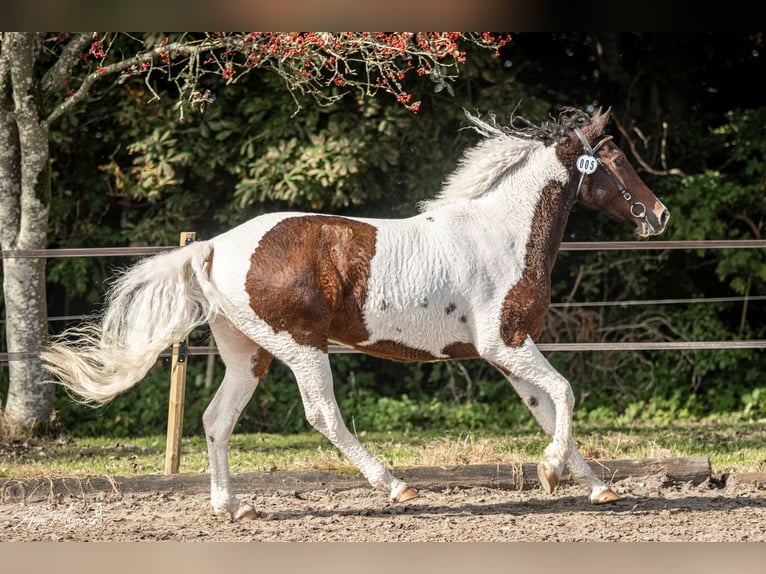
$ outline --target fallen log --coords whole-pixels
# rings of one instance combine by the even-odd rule
[[[529,490],[540,486],[536,463],[514,464],[485,464],[454,467],[421,467],[406,470],[400,473],[402,479],[415,486],[423,482],[429,486],[484,486],[503,489],[520,490]],[[617,460],[588,461],[596,475],[608,484],[628,478],[652,475],[663,475],[663,484],[682,483],[700,484],[711,476],[711,463],[709,457],[678,457],[672,458],[621,459]],[[566,468],[558,484],[571,484],[573,479]]]
[[[106,476],[9,479],[0,484],[0,502],[55,500],[61,497],[80,497],[97,492],[113,493],[158,491],[163,492],[203,493],[209,490],[209,474],[149,474],[127,477],[114,477]],[[518,464],[480,464],[445,467],[419,467],[397,470],[395,474],[414,487],[422,489],[435,489],[451,487],[483,487],[514,490],[527,490],[539,487],[535,463]],[[710,457],[677,457],[589,461],[590,466],[599,477],[609,484],[631,477],[661,475],[664,484],[683,483],[700,484],[711,477]],[[287,490],[298,492],[323,489],[338,491],[367,486],[367,481],[359,475],[328,471],[276,471],[237,473],[230,478],[234,489],[240,492]],[[571,476],[566,469],[560,481],[560,485],[571,484]]]

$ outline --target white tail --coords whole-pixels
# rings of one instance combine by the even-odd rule
[[[110,288],[107,297],[107,305],[100,323],[91,323],[69,329],[55,338],[49,348],[40,354],[45,368],[86,403],[105,403],[140,381],[154,364],[162,351],[172,344],[185,338],[192,329],[209,321],[217,309],[206,294],[214,291],[208,281],[204,266],[212,247],[206,242],[195,242],[181,248],[145,259],[123,273]]]

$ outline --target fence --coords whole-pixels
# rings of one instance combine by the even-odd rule
[[[216,347],[188,347],[186,341],[179,341],[160,355],[171,358],[171,381],[165,461],[165,474],[173,474],[178,472],[180,461],[180,448],[185,390],[186,361],[189,356],[218,354]],[[604,351],[722,349],[743,349],[766,348],[766,340],[733,340],[729,341],[684,341],[581,343],[540,343],[537,347],[542,351]],[[700,240],[696,241],[623,241],[601,242],[563,242],[560,251],[667,250],[718,249],[766,249],[766,240]],[[177,248],[172,246],[158,247],[141,247],[50,249],[2,251],[2,258],[50,258],[116,256],[137,256],[150,255]],[[31,352],[0,353],[0,362],[33,358],[37,355]],[[181,232],[179,245],[183,246],[195,239],[195,232]],[[336,345],[330,345],[330,353],[359,353],[356,350]],[[697,302],[696,299],[655,300],[651,303]],[[741,300],[765,300],[766,296],[750,296]],[[715,300],[732,300],[740,298],[717,298]],[[576,302],[562,305],[578,306]],[[73,319],[82,317],[67,317]]]

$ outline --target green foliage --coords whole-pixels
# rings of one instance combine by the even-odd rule
[[[744,393],[741,400],[742,410],[741,412],[743,417],[748,418],[763,419],[766,415],[766,386],[753,388],[753,389]]]
[[[266,201],[279,201],[291,206],[307,204],[311,209],[338,208],[361,204],[369,197],[354,185],[353,176],[360,171],[362,161],[368,156],[366,143],[375,140],[354,126],[346,130],[332,117],[325,128],[302,139],[294,136],[271,145],[256,158],[252,138],[242,144],[252,162],[240,169],[244,172],[235,189],[235,195],[242,209]],[[381,154],[380,158],[385,162],[395,163],[397,156],[388,149],[388,154]]]
[[[679,181],[673,196],[675,214],[670,237],[689,239],[762,239],[766,219],[766,144],[762,136],[763,126],[766,121],[766,108],[730,111],[726,116],[727,122],[713,131],[711,145],[727,150],[726,171],[710,169],[686,177]],[[708,254],[698,253],[698,256],[714,261],[716,274],[721,282],[726,282],[735,293],[746,294],[752,290],[763,292],[766,285],[766,251],[755,249],[742,250],[723,250]]]

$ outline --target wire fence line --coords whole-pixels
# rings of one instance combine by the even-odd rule
[[[729,341],[667,341],[538,343],[540,351],[627,351],[730,349],[766,349],[766,340],[733,340]],[[661,250],[738,249],[766,249],[766,240],[700,240],[678,241],[650,241],[565,242],[563,242],[560,251]],[[50,249],[2,250],[2,260],[16,258],[47,258],[145,256],[180,248],[175,246],[135,247],[80,248]],[[725,297],[603,302],[569,302],[553,303],[551,307],[579,307],[675,304],[685,304],[709,302],[766,301],[766,296],[749,296],[745,297]],[[35,352],[0,353],[0,364],[13,360],[26,360],[38,356]],[[187,348],[187,355],[218,355],[217,347],[200,347]],[[96,318],[97,314],[53,317],[48,321],[64,321]],[[329,353],[362,353],[364,352],[339,345],[330,345]],[[168,349],[159,356],[168,358],[172,351]]]
[[[607,307],[651,306],[730,302],[740,302],[744,303],[766,301],[766,295],[757,295],[755,296],[705,297],[693,298],[651,299],[614,301],[582,301],[554,302],[550,304],[550,308],[559,308],[566,309],[570,308]],[[99,314],[82,314],[80,315],[65,315],[48,317],[48,322],[84,321],[89,320],[95,320],[99,318]],[[0,325],[7,323],[4,319],[0,319]]]
[[[761,349],[766,348],[766,339],[750,339],[752,340],[706,341],[647,341],[625,342],[587,342],[565,343],[537,343],[536,345],[540,351],[547,352],[561,351],[584,352],[646,351],[685,350]],[[219,354],[216,346],[194,346],[186,348],[185,355],[190,356],[206,356]],[[37,353],[31,352],[14,352],[10,353],[0,353],[0,362],[14,360],[23,360],[36,358]],[[338,345],[329,345],[329,354],[365,354],[365,351]],[[171,357],[172,348],[168,347],[159,355],[162,359]]]
[[[680,241],[639,240],[635,241],[574,242],[563,242],[559,250],[564,251],[660,250],[699,249],[749,249],[766,248],[766,240],[690,240]],[[21,258],[61,258],[84,257],[127,256],[151,255],[178,248],[177,246],[138,246],[134,247],[82,248],[40,249],[2,250],[2,259]]]

